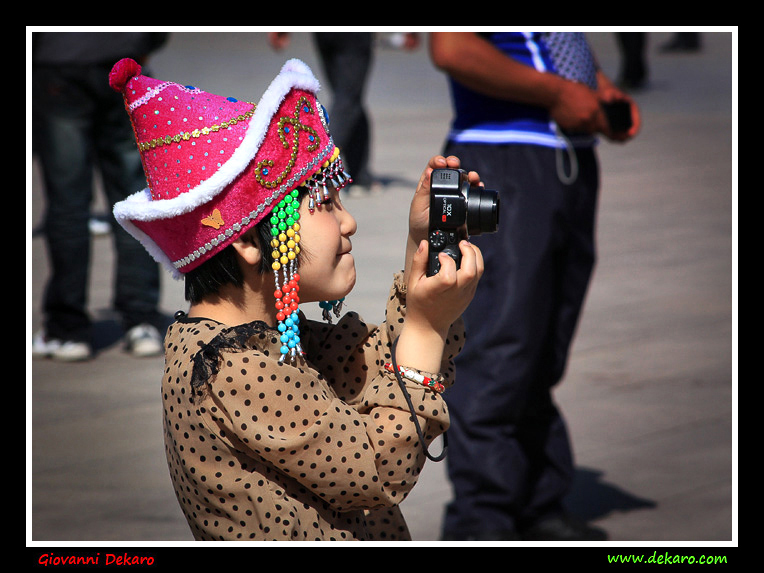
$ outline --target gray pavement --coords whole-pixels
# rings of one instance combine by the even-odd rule
[[[731,33],[704,33],[704,49],[700,54],[660,55],[656,48],[669,34],[652,31],[649,41],[650,88],[635,95],[645,119],[641,135],[628,145],[601,144],[602,186],[599,226],[600,257],[566,376],[555,395],[569,423],[578,465],[576,484],[569,500],[570,508],[608,530],[613,543],[703,544],[718,545],[737,543],[737,168],[732,82],[737,40]],[[27,543],[160,544],[192,540],[175,498],[164,459],[159,389],[163,358],[137,360],[123,353],[115,317],[111,310],[112,252],[110,238],[95,238],[89,307],[96,322],[100,348],[96,358],[86,363],[66,364],[27,358]],[[378,193],[346,202],[360,226],[353,243],[360,279],[347,304],[371,321],[380,321],[391,274],[401,265],[408,201],[427,158],[440,151],[450,114],[446,80],[430,65],[425,48],[413,53],[378,50],[368,95],[374,130],[373,169],[384,184]],[[214,34],[176,33],[150,64],[155,77],[196,85],[222,95],[257,99],[287,57],[301,57],[322,77],[315,53],[305,35],[297,35],[287,52],[273,53],[261,33]],[[429,463],[415,489],[402,506],[416,542],[437,541],[444,508],[451,494],[443,463]],[[37,169],[31,164],[27,177],[28,194],[27,341],[41,324],[39,304],[48,269],[43,239],[32,235],[44,208]],[[589,34],[605,71],[616,77],[619,57],[612,32]],[[164,276],[162,308],[168,315],[184,307],[182,284]],[[332,94],[325,88],[322,98],[327,104]]]

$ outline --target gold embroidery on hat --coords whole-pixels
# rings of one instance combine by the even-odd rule
[[[201,220],[201,224],[207,226],[211,227],[216,230],[220,228],[224,223],[220,212],[218,209],[214,209],[213,213],[208,217],[206,217]]]
[[[217,132],[221,129],[225,129],[237,124],[240,121],[244,121],[252,117],[256,109],[256,105],[249,103],[255,107],[250,110],[236,117],[217,125],[195,129],[190,132],[182,132],[173,136],[169,135],[138,143],[138,147],[141,152],[165,145],[187,141],[192,138],[197,138],[203,135],[207,135],[212,132]]]
[[[309,100],[306,96],[302,96],[295,105],[294,117],[284,116],[278,120],[278,134],[284,148],[289,150],[290,144],[286,137],[291,136],[291,155],[284,170],[273,180],[266,181],[264,177],[269,175],[270,169],[274,164],[273,160],[267,159],[259,162],[254,172],[256,180],[267,188],[271,189],[281,184],[291,171],[295,164],[299,148],[299,131],[307,132],[310,143],[306,148],[307,151],[313,151],[319,147],[320,138],[317,132],[311,127],[300,122],[300,117],[303,106],[306,113],[313,113],[314,109]]]

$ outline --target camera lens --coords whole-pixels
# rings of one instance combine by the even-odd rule
[[[467,232],[471,235],[478,235],[482,233],[491,233],[496,232],[499,221],[499,197],[498,192],[491,190],[487,190],[480,187],[470,187],[467,199]]]

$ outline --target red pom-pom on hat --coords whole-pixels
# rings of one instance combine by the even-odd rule
[[[131,78],[140,74],[141,72],[141,66],[136,62],[128,57],[117,62],[113,67],[109,75],[109,85],[116,91],[121,93],[124,89],[126,84]]]

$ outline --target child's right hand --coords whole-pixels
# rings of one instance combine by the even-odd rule
[[[460,160],[456,157],[433,156],[430,160],[421,177],[411,204],[409,216],[409,233],[407,244],[404,277],[407,286],[405,323],[399,338],[396,355],[399,364],[429,372],[439,371],[446,338],[450,327],[461,315],[473,298],[478,282],[483,273],[484,266],[482,254],[478,248],[465,240],[460,243],[462,259],[459,271],[451,257],[441,252],[439,257],[441,268],[438,274],[427,277],[429,243],[427,239],[429,222],[430,178],[433,169],[460,168]],[[480,179],[476,172],[468,172],[471,185],[480,185]]]
[[[476,288],[484,270],[484,263],[482,253],[479,248],[468,241],[464,240],[458,244],[462,255],[461,266],[457,271],[455,260],[446,253],[439,253],[440,271],[432,276],[427,276],[429,243],[423,240],[413,258],[407,289],[406,302],[407,309],[406,322],[428,327],[445,337],[450,327],[464,312],[474,296]]]
[[[423,239],[413,257],[407,288],[406,303],[406,316],[403,330],[399,339],[396,356],[399,364],[429,372],[439,372],[449,327],[460,317],[471,301],[484,270],[483,256],[479,248],[464,239],[459,245],[462,256],[461,267],[457,270],[455,261],[448,254],[440,253],[441,270],[435,275],[427,277],[429,243]]]

